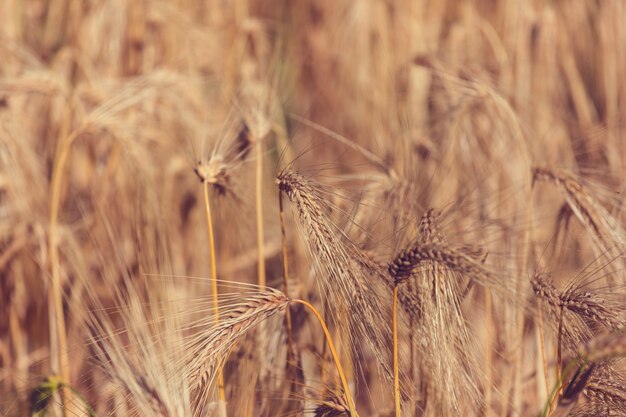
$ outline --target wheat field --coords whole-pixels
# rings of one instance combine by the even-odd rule
[[[626,416],[626,3],[621,0],[255,0],[2,0],[0,10],[0,416],[291,417],[409,417]]]

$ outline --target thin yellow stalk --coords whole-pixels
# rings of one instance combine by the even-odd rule
[[[393,357],[394,387],[395,409],[395,417],[401,417],[401,401],[400,394],[399,371],[398,348],[398,336],[397,313],[398,286],[394,286],[393,295],[393,307],[392,311],[393,317]]]
[[[61,128],[61,137],[55,160],[51,182],[50,212],[48,242],[51,272],[51,285],[48,292],[48,303],[53,307],[55,326],[51,319],[51,330],[56,329],[58,347],[59,373],[62,379],[69,382],[69,360],[67,344],[66,331],[62,300],[58,246],[58,218],[60,206],[61,189],[65,165],[68,157],[71,145],[77,136],[76,130],[68,135],[73,111],[69,110]],[[64,416],[70,414],[71,394],[67,389],[61,389]]]
[[[289,299],[288,282],[288,264],[287,249],[285,225],[283,205],[282,191],[279,191],[279,212],[281,232],[281,240],[283,275],[283,281],[284,293]],[[292,323],[291,316],[289,308],[287,308],[285,313],[287,330],[288,354],[288,358],[293,360],[293,346]]]
[[[492,380],[492,342],[493,336],[492,307],[492,298],[489,288],[485,288],[485,312],[487,335],[485,358],[485,371],[486,379],[484,399],[484,416],[489,417],[491,414],[491,402],[492,394],[491,390]]]
[[[209,183],[203,180],[204,200],[207,218],[207,223],[209,242],[210,260],[211,278],[211,282],[213,298],[213,304],[215,323],[217,326],[219,323],[219,305],[218,298],[217,275],[214,234],[212,220],[211,208],[209,198]],[[221,367],[218,371],[218,398],[220,402],[220,407],[224,407],[226,400],[224,378]],[[225,409],[221,408],[221,414],[225,415]]]
[[[263,200],[262,196],[263,176],[263,140],[258,139],[256,145],[256,154],[257,159],[256,164],[256,209],[257,231],[258,263],[258,284],[261,290],[265,289],[266,283],[264,247],[263,211]]]
[[[321,315],[313,305],[306,301],[299,299],[292,299],[291,302],[300,303],[309,309],[317,318],[323,330],[331,353],[344,389],[351,417],[358,417],[354,401],[350,391],[349,386],[332,339],[324,320]]]
[[[328,360],[328,351],[327,346],[325,343],[322,350],[321,371],[320,370],[321,374],[320,378],[322,387],[322,392],[325,396],[326,394],[326,388],[328,385],[328,377],[327,365],[326,367]]]

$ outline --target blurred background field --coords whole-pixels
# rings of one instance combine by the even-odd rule
[[[47,415],[88,415],[87,404],[100,416],[219,416],[216,383],[197,386],[184,371],[189,361],[186,340],[205,336],[197,321],[212,315],[211,265],[203,180],[208,182],[215,237],[217,278],[237,282],[237,292],[254,292],[256,283],[284,291],[277,178],[287,166],[311,182],[330,233],[355,269],[385,265],[424,233],[424,214],[434,207],[446,245],[478,248],[485,266],[499,275],[499,288],[475,285],[465,295],[466,277],[450,290],[453,307],[433,303],[434,327],[420,327],[410,312],[401,318],[401,370],[403,415],[540,416],[555,380],[558,357],[558,321],[542,308],[535,274],[551,272],[555,288],[565,291],[570,282],[604,300],[614,322],[592,326],[571,340],[570,356],[597,335],[623,328],[625,220],[626,132],[626,3],[620,0],[571,1],[567,0],[353,0],[3,0],[0,4],[0,417],[33,414],[33,390],[52,374],[64,381],[69,405],[55,392]],[[319,324],[298,305],[290,306],[297,370],[286,364],[287,342],[280,313],[244,335],[210,366],[216,379],[223,360],[228,416],[349,416]],[[372,274],[363,274],[363,284],[385,316],[365,324],[389,339],[388,358],[381,358],[363,335],[346,332],[343,324],[369,320],[342,296],[320,244],[314,240],[296,200],[283,194],[289,271],[289,297],[305,298],[320,308],[329,322],[361,416],[392,416],[394,408],[390,360],[391,291]],[[554,415],[626,415],[624,364],[616,360],[594,374],[569,411],[556,407]],[[440,338],[452,311],[461,318]],[[237,296],[222,301],[236,311]],[[405,290],[423,298],[417,285]]]

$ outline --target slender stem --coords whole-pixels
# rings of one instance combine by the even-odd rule
[[[325,396],[327,392],[326,388],[328,384],[328,374],[327,369],[328,355],[328,351],[327,346],[325,343],[322,350],[322,354],[321,372],[320,370],[321,375],[320,377],[322,388],[322,394]]]
[[[255,148],[256,152],[256,170],[255,193],[256,218],[257,240],[257,246],[258,270],[257,275],[259,290],[262,291],[266,286],[265,257],[264,251],[263,204],[262,185],[263,187],[263,138],[256,138]],[[260,355],[266,348],[265,329],[262,324],[257,335],[258,354]],[[249,410],[253,413],[253,405]],[[252,383],[257,384],[256,380]]]
[[[60,276],[60,266],[58,248],[58,219],[60,208],[61,189],[63,181],[63,174],[71,146],[77,135],[76,130],[68,135],[72,114],[71,109],[62,125],[60,142],[56,155],[51,182],[50,212],[48,242],[48,249],[50,258],[51,278],[51,283],[48,293],[48,304],[53,306],[54,316],[51,320],[51,329],[56,328],[59,368],[59,374],[63,380],[70,381],[69,374],[69,360],[67,344],[66,328],[63,308],[62,287]],[[63,406],[63,412],[66,416],[70,414],[71,394],[69,390],[61,389],[61,394]],[[57,323],[55,328],[52,319]]]
[[[397,312],[398,286],[396,285],[393,290],[393,307],[392,311],[393,317],[392,321],[393,329],[393,357],[394,387],[395,409],[395,417],[401,417],[401,401],[400,392],[399,371],[398,348],[398,335]]]
[[[492,306],[492,299],[490,289],[485,287],[484,289],[485,295],[485,320],[487,332],[486,337],[485,368],[486,383],[484,389],[484,416],[489,417],[491,414],[491,401],[492,393],[491,389],[492,383],[492,341],[493,337]]]
[[[329,348],[335,363],[341,381],[345,392],[349,410],[352,417],[358,417],[356,410],[355,404],[352,397],[347,380],[342,367],[336,350],[330,334],[324,320],[321,315],[313,305],[306,301],[299,299],[292,299],[291,302],[299,303],[308,308],[317,318],[324,332],[327,342]]]
[[[213,299],[213,304],[215,325],[219,325],[219,305],[218,298],[217,275],[214,234],[212,220],[211,207],[209,199],[209,183],[203,180],[204,200],[207,218],[207,225],[209,241],[211,279],[211,283]],[[222,367],[218,371],[218,397],[222,405],[225,404],[226,397],[225,394],[225,387]],[[225,411],[223,409],[221,414],[225,415]]]
[[[282,265],[283,267],[283,285],[285,294],[289,299],[288,282],[288,264],[287,249],[285,225],[283,204],[282,191],[279,191],[279,212],[281,232]],[[292,325],[292,320],[289,307],[285,312],[287,332],[288,352],[288,361],[294,359]]]
[[[262,193],[263,179],[263,140],[258,139],[256,145],[256,209],[257,231],[258,263],[258,284],[261,291],[266,285],[265,261],[264,250],[264,239],[263,216],[263,197]]]

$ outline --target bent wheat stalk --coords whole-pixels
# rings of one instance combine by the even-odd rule
[[[321,315],[313,305],[306,301],[298,299],[293,299],[292,302],[301,304],[308,308],[317,318],[323,330],[331,353],[341,380],[350,412],[350,417],[358,417],[356,410],[354,401],[350,392],[349,384],[348,383],[332,339],[324,320]]]
[[[204,203],[207,220],[207,228],[209,243],[210,264],[211,276],[211,282],[214,316],[215,326],[219,325],[219,310],[216,261],[214,232],[209,194],[210,175],[208,175],[209,170],[200,162],[194,170],[202,182],[203,186]],[[225,417],[226,415],[225,405],[226,401],[224,377],[222,369],[220,368],[217,375],[218,389],[218,398],[220,406],[220,416]]]

